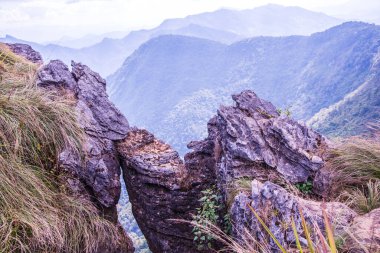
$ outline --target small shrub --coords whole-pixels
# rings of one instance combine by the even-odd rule
[[[194,218],[193,221],[204,226],[209,223],[216,225],[219,217],[217,211],[219,204],[220,197],[216,193],[215,187],[213,187],[202,191],[202,196],[199,200],[201,204],[201,208],[197,208],[197,214]],[[194,242],[197,243],[199,249],[207,248],[211,248],[212,236],[206,233],[203,233],[201,229],[197,226],[193,228]]]
[[[283,114],[287,116],[287,117],[291,117],[291,113],[292,114],[290,110],[291,107],[289,107],[291,106],[287,107],[284,109],[278,108],[277,110],[278,114],[282,115]]]
[[[307,182],[299,183],[295,184],[296,188],[301,192],[305,194],[309,194],[311,193],[313,189],[313,185],[311,181],[305,181]]]
[[[199,200],[201,204],[201,208],[197,208],[197,214],[193,218],[193,223],[201,225],[199,226],[194,226],[193,231],[194,237],[194,241],[198,246],[199,249],[212,248],[213,236],[207,233],[204,233],[200,227],[201,226],[207,226],[208,224],[212,224],[216,226],[222,227],[225,233],[229,233],[231,229],[231,225],[230,218],[228,213],[222,216],[225,206],[221,202],[221,196],[217,192],[216,188],[214,186],[201,192],[202,196]]]

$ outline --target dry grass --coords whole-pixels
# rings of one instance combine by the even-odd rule
[[[343,201],[357,212],[360,214],[365,214],[375,209],[380,208],[380,181],[369,181],[366,186],[367,187],[362,187],[346,191],[342,193],[340,197],[342,201]]]
[[[325,231],[323,233],[316,223],[307,224],[300,209],[300,215],[302,222],[302,230],[297,231],[294,220],[286,221],[292,229],[295,236],[295,241],[293,245],[282,245],[266,225],[257,212],[249,205],[248,206],[268,236],[258,239],[257,235],[247,229],[240,230],[239,239],[236,239],[225,233],[217,226],[210,222],[200,224],[195,222],[189,222],[194,226],[199,228],[203,233],[207,234],[225,246],[217,252],[251,253],[268,253],[274,251],[273,246],[270,245],[270,241],[275,242],[278,252],[288,253],[295,252],[332,253],[337,253],[337,249],[335,244],[334,233],[330,222],[325,211],[322,209],[324,220]],[[299,238],[303,237],[307,239],[307,245],[301,243]]]
[[[338,194],[348,188],[356,188],[366,186],[367,183],[372,180],[376,180],[380,179],[380,141],[376,138],[353,137],[343,141],[338,147],[331,151],[331,156],[328,162],[328,168],[333,173],[332,177],[334,180],[331,191],[333,193]]]
[[[34,83],[36,66],[11,53],[4,45],[0,44],[0,52],[7,55],[7,61],[0,61],[0,196],[0,248],[2,252],[94,252],[104,245],[118,249],[123,242],[124,236],[115,225],[101,217],[97,209],[89,200],[69,195],[66,190],[64,184],[60,182],[57,167],[58,154],[67,146],[81,150],[82,131],[77,124],[75,112],[72,108],[74,101],[54,93],[39,89]]]
[[[192,226],[197,227],[202,231],[202,233],[210,235],[212,238],[222,244],[223,246],[222,250],[217,251],[219,252],[223,252],[246,253],[268,253],[272,252],[269,245],[258,241],[256,237],[250,232],[246,228],[241,236],[240,234],[240,240],[235,239],[226,233],[217,226],[210,222],[206,222],[202,224],[196,222],[192,222],[184,221],[191,224]]]

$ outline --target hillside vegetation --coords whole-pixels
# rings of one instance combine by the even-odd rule
[[[248,37],[264,35],[273,36],[296,35],[306,35],[323,30],[342,23],[342,20],[323,14],[296,7],[288,7],[277,5],[268,5],[260,7],[241,11],[224,9],[190,16],[183,18],[165,20],[162,24],[152,29],[133,31],[123,38],[119,39],[106,38],[94,45],[79,49],[75,49],[52,44],[44,45],[19,40],[16,38],[9,36],[0,39],[0,41],[8,43],[24,43],[32,46],[41,53],[46,62],[50,60],[59,59],[69,65],[72,60],[83,63],[87,65],[103,76],[109,75],[115,72],[130,55],[144,43],[161,35],[175,34],[207,39],[229,44]]]
[[[117,72],[108,79],[110,88],[111,98],[134,125],[145,127],[157,134],[159,138],[168,140],[184,155],[186,144],[192,140],[204,137],[206,133],[206,123],[209,117],[214,114],[219,105],[229,100],[229,95],[247,89],[253,90],[261,97],[272,102],[284,111],[288,110],[297,120],[307,121],[316,115],[311,124],[326,134],[355,134],[364,129],[363,125],[379,115],[378,77],[380,72],[378,67],[380,30],[379,26],[356,22],[349,22],[325,31],[308,36],[272,37],[258,37],[238,42],[229,46],[206,40],[180,36],[164,36],[151,40],[139,48],[124,64]],[[327,115],[322,111],[330,107],[332,112]],[[349,94],[353,94],[350,99],[346,98]]]

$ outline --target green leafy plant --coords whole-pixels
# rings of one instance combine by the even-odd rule
[[[313,189],[313,185],[311,181],[305,181],[307,182],[299,183],[295,184],[296,188],[300,191],[305,194],[309,194],[311,193]]]
[[[197,208],[197,214],[193,218],[193,222],[201,226],[194,226],[192,231],[194,235],[194,241],[198,246],[199,249],[211,248],[212,246],[213,236],[210,234],[202,232],[204,231],[199,227],[206,226],[212,224],[221,228],[226,234],[230,233],[232,228],[229,214],[222,215],[223,211],[225,207],[223,203],[221,203],[221,196],[217,192],[216,188],[214,186],[210,188],[202,191],[202,196],[199,200],[201,204],[201,207]]]
[[[217,211],[219,207],[218,203],[220,198],[216,193],[215,187],[213,187],[202,191],[202,196],[199,200],[201,204],[201,207],[197,208],[197,214],[193,220],[197,223],[203,226],[209,223],[216,225],[219,217]],[[203,233],[201,229],[197,226],[193,228],[194,242],[197,243],[199,249],[207,248],[211,248],[211,242],[214,238],[212,236],[206,233]]]

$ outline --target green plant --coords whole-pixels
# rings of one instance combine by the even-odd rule
[[[296,188],[300,191],[305,194],[309,194],[311,193],[313,189],[313,185],[311,181],[308,181],[304,182],[295,184]]]
[[[290,108],[292,107],[288,106],[290,107],[286,107],[285,109],[278,108],[277,110],[278,114],[283,115],[281,114],[285,114],[287,117],[291,117],[291,113]]]
[[[216,225],[219,217],[218,213],[219,203],[220,197],[216,193],[215,187],[213,187],[202,191],[202,196],[199,200],[201,207],[197,208],[197,215],[193,217],[193,221],[202,226],[204,226],[210,223]],[[207,248],[211,248],[211,244],[213,237],[209,234],[205,233],[198,227],[200,226],[195,226],[192,231],[194,235],[194,240],[197,244],[199,249]]]
[[[212,187],[202,191],[202,196],[199,200],[201,207],[197,208],[197,214],[193,218],[193,223],[198,224],[198,225],[193,227],[194,241],[198,246],[199,249],[211,248],[212,246],[213,236],[207,233],[204,233],[200,227],[205,226],[212,224],[219,227],[227,234],[229,234],[232,228],[230,217],[229,213],[223,214],[226,208],[221,199],[222,197],[218,193],[214,185]]]

